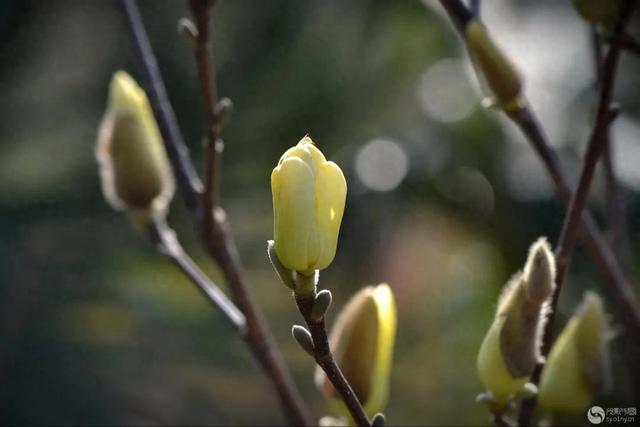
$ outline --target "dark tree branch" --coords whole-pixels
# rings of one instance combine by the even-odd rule
[[[333,357],[328,340],[324,318],[319,321],[315,321],[310,317],[315,295],[315,291],[312,295],[304,296],[296,296],[296,303],[308,327],[313,339],[314,349],[314,358],[316,362],[323,370],[327,377],[341,397],[357,425],[367,427],[371,426],[371,422],[367,416],[358,398],[350,385],[338,366]]]
[[[205,215],[213,224],[210,231],[203,236],[204,245],[213,259],[218,263],[228,284],[233,299],[246,318],[246,333],[243,338],[273,384],[288,420],[293,425],[309,425],[313,424],[300,395],[267,328],[266,323],[250,296],[236,249],[229,228],[224,211],[219,207],[214,206],[210,215]],[[132,42],[136,48],[136,53],[145,77],[144,85],[150,96],[150,101],[161,130],[171,163],[175,170],[184,200],[196,222],[203,221],[200,208],[204,191],[202,184],[189,157],[177,125],[177,121],[166,95],[166,91],[135,0],[120,0],[131,35]],[[215,188],[210,181],[208,190]],[[214,96],[211,91],[210,98]]]
[[[629,272],[631,261],[631,246],[629,238],[629,230],[627,220],[626,204],[622,194],[623,188],[619,185],[615,171],[614,158],[614,147],[609,126],[602,137],[606,139],[604,150],[602,154],[602,163],[605,181],[606,203],[608,210],[608,227],[607,231],[610,245],[625,272]],[[594,71],[595,89],[600,90],[602,82],[603,44],[602,36],[596,28],[592,26],[591,30],[592,36]]]
[[[213,209],[217,204],[218,182],[220,159],[224,146],[221,136],[221,124],[220,115],[216,114],[217,93],[215,71],[213,60],[212,48],[209,39],[210,18],[208,5],[206,0],[190,0],[189,4],[196,24],[197,32],[195,51],[195,55],[201,87],[206,120],[206,134],[205,177],[205,187],[203,195],[202,211],[203,231],[205,236],[210,235],[214,226],[213,217]]]

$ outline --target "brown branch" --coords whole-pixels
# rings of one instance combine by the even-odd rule
[[[311,318],[311,312],[315,296],[315,291],[310,295],[300,296],[296,296],[296,303],[308,327],[312,337],[314,346],[313,349],[315,362],[323,369],[327,377],[341,397],[357,425],[367,427],[371,426],[371,422],[367,416],[357,396],[335,361],[330,348],[326,330],[325,320],[315,321]]]
[[[257,307],[252,301],[244,278],[234,242],[228,231],[226,216],[221,208],[215,206],[209,215],[205,215],[213,224],[209,233],[205,233],[203,237],[204,244],[209,253],[221,268],[233,299],[246,319],[246,333],[243,338],[273,384],[288,420],[293,425],[313,425],[311,419],[307,413],[303,400],[292,379]],[[192,164],[177,126],[176,118],[166,95],[166,91],[135,0],[119,0],[126,17],[132,40],[145,77],[144,86],[149,94],[155,117],[159,124],[172,166],[175,170],[184,200],[197,223],[204,218],[200,216],[204,190]],[[208,192],[216,187],[209,182]]]
[[[203,229],[204,235],[210,235],[214,225],[213,218],[213,209],[217,204],[218,181],[220,158],[224,147],[224,143],[221,137],[221,120],[215,109],[217,101],[217,91],[212,49],[209,39],[210,20],[208,2],[204,0],[190,0],[189,4],[196,24],[197,32],[195,49],[194,49],[205,113],[206,124],[205,187],[203,195],[202,212]]]

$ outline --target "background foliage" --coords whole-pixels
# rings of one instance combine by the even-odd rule
[[[222,193],[252,285],[297,380],[318,416],[327,409],[312,384],[312,362],[289,337],[290,324],[300,321],[286,289],[277,282],[266,257],[265,241],[273,235],[269,175],[281,153],[308,132],[328,156],[341,165],[348,179],[349,192],[336,263],[323,273],[323,283],[334,292],[334,310],[362,285],[388,280],[398,297],[399,331],[387,418],[391,424],[485,424],[487,412],[473,401],[480,388],[475,371],[475,354],[491,320],[500,287],[524,261],[528,245],[541,234],[555,241],[563,214],[539,162],[519,134],[495,112],[483,110],[461,44],[434,1],[340,1],[224,0],[215,11],[214,42],[220,94],[233,99],[237,110],[226,130]],[[0,4],[0,253],[0,419],[7,424],[271,424],[281,420],[276,399],[244,346],[183,277],[106,205],[100,193],[93,148],[111,74],[122,67],[138,77],[121,14],[112,2],[3,0]],[[484,1],[483,16],[497,38],[527,76],[527,93],[574,177],[590,127],[594,94],[589,31],[567,2]],[[203,119],[194,61],[187,45],[175,32],[177,19],[188,14],[183,1],[140,2],[183,133],[198,161]],[[616,165],[626,196],[634,254],[639,253],[640,169],[640,99],[637,92],[640,61],[628,55],[623,61],[616,96],[624,112],[614,127]],[[600,290],[601,281],[587,257],[579,250],[560,304],[562,322],[586,289]],[[187,247],[213,277],[220,277],[200,250],[184,208],[175,202],[169,217]],[[597,402],[626,408],[638,401],[617,363],[615,391]],[[592,208],[605,220],[606,209],[600,180],[594,189]],[[636,256],[627,262],[634,282],[639,281]]]

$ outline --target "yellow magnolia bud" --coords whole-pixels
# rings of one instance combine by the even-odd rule
[[[539,390],[539,404],[548,410],[560,413],[573,414],[581,413],[589,406],[593,399],[594,391],[604,389],[609,377],[609,362],[606,350],[606,341],[605,337],[607,326],[603,303],[600,297],[594,293],[588,291],[581,306],[576,313],[570,320],[556,341],[552,348],[542,374]]]
[[[369,417],[383,411],[387,403],[396,327],[396,306],[391,288],[386,283],[375,286],[368,286],[354,295],[338,316],[330,336],[330,344],[337,363],[359,399]],[[330,401],[340,415],[349,416],[348,410],[321,369],[317,367],[315,381],[318,388]]]
[[[621,4],[620,0],[573,0],[574,7],[581,16],[587,21],[597,25],[601,25],[606,29],[611,29],[615,23],[620,14]]]
[[[519,73],[515,66],[490,37],[485,27],[479,21],[471,20],[466,27],[466,39],[469,52],[481,85],[491,93],[502,106],[509,106],[520,101],[523,83]]]
[[[111,80],[108,106],[99,129],[96,151],[96,155],[99,165],[104,196],[114,209],[127,211],[135,216],[139,214],[146,217],[151,213],[163,212],[172,198],[174,191],[174,183],[171,169],[157,124],[145,93],[125,71],[117,71]]]
[[[274,241],[276,253],[281,263],[287,268],[309,275],[315,270],[324,269],[331,263],[335,256],[339,230],[344,210],[347,188],[344,176],[340,168],[334,163],[326,160],[324,156],[309,137],[305,136],[298,144],[285,152],[271,174],[271,181],[274,215]]]
[[[501,295],[495,318],[481,346],[477,361],[477,367],[480,378],[487,391],[491,393],[493,401],[499,405],[505,405],[526,384],[536,364],[541,360],[540,351],[541,331],[547,308],[547,302],[555,286],[555,260],[546,239],[541,238],[532,245],[523,273],[516,274],[510,281]]]

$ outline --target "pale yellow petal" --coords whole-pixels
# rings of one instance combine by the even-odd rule
[[[320,250],[316,261],[315,268],[320,269],[326,268],[333,260],[335,256],[339,232],[345,206],[347,187],[345,178],[340,168],[334,162],[326,162],[320,168],[316,177],[315,183],[316,205],[316,213],[318,224],[318,237]]]
[[[274,225],[274,239],[276,252],[282,264],[286,267],[293,270],[307,270],[309,266],[307,251],[310,235],[315,232],[315,216],[313,186],[313,177],[309,166],[303,161],[295,156],[284,160],[275,170],[276,179],[271,181],[273,185],[274,200],[277,204],[274,208],[275,212]]]

